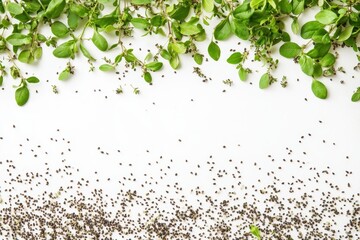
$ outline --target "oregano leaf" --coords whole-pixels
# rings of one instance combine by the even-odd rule
[[[210,56],[210,57],[216,61],[218,61],[220,57],[221,53],[221,51],[219,47],[215,42],[211,41],[208,47],[208,52]]]

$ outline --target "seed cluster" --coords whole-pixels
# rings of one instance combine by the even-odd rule
[[[28,138],[18,145],[18,159],[0,159],[0,239],[7,239],[249,239],[253,239],[249,226],[254,225],[258,227],[264,239],[360,239],[360,194],[353,191],[350,182],[340,183],[334,180],[337,175],[346,180],[355,174],[350,170],[342,172],[328,166],[319,168],[304,160],[292,158],[293,149],[286,148],[287,158],[279,159],[270,155],[260,161],[251,163],[251,168],[244,166],[250,162],[234,158],[225,160],[210,154],[202,164],[195,163],[190,159],[176,160],[159,156],[155,159],[150,158],[141,163],[145,173],[139,176],[137,166],[118,160],[112,171],[117,172],[116,177],[100,170],[87,174],[68,163],[71,150],[71,141],[61,137],[53,137],[41,145]],[[102,158],[115,159],[122,154],[122,150],[110,151],[100,145],[96,150]],[[24,167],[23,162],[32,157],[40,167],[30,170],[32,166]],[[0,136],[0,146],[3,150],[11,140]],[[187,172],[179,171],[177,164],[186,165]],[[311,137],[310,133],[301,137],[300,143]],[[193,185],[185,184],[184,178],[190,178]],[[262,161],[268,165],[266,171],[262,169]],[[228,146],[224,145],[219,148],[227,152]],[[249,183],[249,175],[256,183]],[[183,144],[183,140],[177,139],[178,144]],[[152,152],[148,148],[143,151]],[[297,174],[287,176],[291,172]],[[57,136],[62,132],[57,130]]]

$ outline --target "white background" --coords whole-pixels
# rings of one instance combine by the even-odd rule
[[[182,174],[173,179],[189,189],[199,185],[211,192],[212,187],[208,182],[213,177],[206,173],[194,179],[189,172],[195,169],[197,164],[204,165],[211,154],[219,169],[226,168],[229,159],[234,159],[236,165],[240,160],[244,162],[241,168],[245,186],[253,184],[261,174],[253,165],[255,161],[265,172],[274,168],[268,155],[279,160],[276,166],[281,166],[281,158],[296,159],[306,162],[307,166],[322,169],[330,166],[337,174],[330,179],[344,188],[351,182],[351,188],[346,188],[347,195],[360,191],[359,171],[360,167],[360,104],[349,101],[353,92],[359,84],[359,72],[352,70],[357,62],[355,54],[346,48],[342,50],[336,67],[343,66],[348,73],[340,73],[331,81],[323,79],[329,91],[329,98],[325,100],[316,99],[311,92],[311,79],[303,74],[298,65],[275,54],[280,60],[279,68],[273,73],[280,80],[265,91],[258,88],[258,79],[267,70],[261,64],[248,61],[247,66],[257,69],[245,83],[238,79],[236,67],[226,63],[226,58],[231,54],[228,49],[233,48],[242,51],[246,44],[238,46],[235,38],[220,44],[223,50],[221,58],[217,63],[210,59],[201,66],[202,71],[213,80],[205,83],[191,71],[196,65],[189,56],[182,57],[182,68],[175,73],[164,60],[164,70],[153,76],[153,85],[149,86],[141,77],[140,72],[130,70],[126,77],[112,73],[88,72],[89,67],[83,56],[74,62],[75,74],[69,81],[60,82],[55,74],[65,68],[66,61],[57,59],[51,55],[51,50],[44,50],[43,60],[35,66],[27,67],[29,76],[35,74],[42,81],[35,85],[29,84],[31,95],[29,102],[23,107],[18,107],[15,102],[13,85],[15,81],[9,78],[4,81],[4,90],[0,90],[0,135],[4,138],[0,143],[0,160],[13,159],[18,163],[20,172],[35,169],[44,161],[57,163],[65,157],[68,163],[81,170],[81,174],[91,179],[95,170],[104,178],[120,178],[128,175],[130,171],[141,178],[144,172],[156,178],[159,174],[159,168],[169,166],[169,160],[173,159],[172,169]],[[314,174],[286,163],[278,174],[285,179],[293,175],[300,179]],[[136,54],[144,55],[146,49],[155,50],[155,41],[138,37],[132,45]],[[102,53],[91,47],[93,55],[99,56],[96,66],[102,63]],[[55,144],[50,141],[51,137],[72,141],[69,145],[63,142]],[[287,76],[289,86],[284,89],[279,83],[283,75]],[[110,192],[117,186],[104,182],[101,186]],[[30,150],[38,145],[42,148],[36,150],[40,157],[35,158]],[[119,162],[133,164],[132,168],[119,168]],[[149,167],[146,163],[160,160],[160,156],[164,156],[158,165]],[[209,40],[201,45],[201,52],[207,56],[206,49]],[[125,91],[118,96],[114,90],[121,85]],[[230,87],[221,82],[227,78],[235,83]],[[53,94],[51,85],[57,85],[60,94]],[[131,85],[140,89],[140,95],[133,94]],[[353,171],[352,177],[344,178],[345,170]],[[23,144],[23,155],[19,155],[19,144]],[[108,57],[118,54],[117,50],[113,50]],[[121,73],[125,70],[122,64],[118,69]],[[166,183],[158,185],[159,192]],[[293,150],[290,157],[286,148]],[[99,148],[110,155],[101,154]],[[53,187],[62,184],[55,181]],[[43,155],[45,150],[49,152],[48,156]],[[32,139],[28,144],[26,138]],[[66,151],[69,146],[72,152]]]

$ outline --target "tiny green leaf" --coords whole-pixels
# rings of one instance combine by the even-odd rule
[[[54,35],[60,38],[65,37],[69,32],[69,30],[67,26],[63,23],[59,21],[55,21],[51,26],[51,30]]]
[[[64,0],[51,0],[45,12],[45,14],[48,18],[55,19],[53,18],[58,18],[64,9],[66,4],[66,1]]]
[[[232,56],[231,54],[227,60],[228,63],[233,64],[237,64],[241,62],[243,58],[243,56],[240,52],[236,52],[232,54]]]
[[[37,78],[38,77],[33,76],[28,78],[25,80],[29,83],[37,83],[41,81]]]
[[[85,46],[81,43],[80,45],[80,49],[84,56],[90,60],[95,61],[95,60],[88,51]]]
[[[24,45],[29,44],[31,43],[32,39],[30,36],[19,33],[14,33],[10,35],[6,38],[6,40],[7,42],[14,46],[20,46]]]
[[[24,63],[31,64],[34,60],[34,59],[33,55],[32,55],[30,50],[25,50],[21,51],[18,57],[18,59],[19,61]]]
[[[358,88],[356,92],[353,93],[351,100],[352,102],[356,102],[360,101],[360,88]]]
[[[212,12],[214,7],[214,0],[202,0],[202,5],[205,11],[208,12]]]
[[[145,28],[149,27],[150,24],[149,23],[146,19],[142,18],[135,18],[131,19],[131,22],[135,28],[142,29],[147,29]]]
[[[258,227],[254,225],[251,225],[250,228],[250,233],[254,236],[259,240],[261,239],[261,235],[260,231]]]
[[[301,47],[297,44],[293,42],[286,42],[281,46],[279,50],[281,55],[287,58],[294,58],[298,56],[301,52]]]
[[[218,61],[220,57],[221,53],[221,51],[219,47],[215,42],[211,41],[208,47],[208,52],[210,56],[210,57],[216,61]]]
[[[324,56],[329,52],[331,45],[330,43],[316,43],[313,49],[306,54],[312,58],[320,58]]]
[[[178,55],[179,54],[174,54],[176,55],[171,56],[170,61],[169,59],[170,64],[173,69],[178,69],[180,65],[180,59]]]
[[[68,58],[72,56],[73,54],[73,46],[75,43],[75,41],[74,40],[70,40],[60,45],[53,51],[53,55],[56,57],[61,58]]]
[[[311,76],[313,75],[314,69],[314,61],[313,59],[305,55],[300,57],[299,63],[303,72],[308,75]]]
[[[294,18],[292,23],[291,26],[292,31],[294,34],[298,34],[300,31],[300,26],[298,22],[298,19],[296,18]]]
[[[214,32],[214,36],[216,40],[225,40],[229,38],[231,36],[232,32],[231,26],[228,19],[224,19],[216,26]]]
[[[315,15],[315,19],[319,22],[326,25],[333,23],[337,18],[337,14],[330,10],[322,10]]]
[[[10,2],[7,5],[7,9],[10,13],[10,14],[15,16],[18,15],[22,14],[23,12],[23,8],[21,7],[22,6],[16,3]]]
[[[189,22],[185,22],[180,25],[180,30],[181,34],[186,35],[194,35],[200,33],[201,29],[198,27],[196,23]]]
[[[92,37],[92,41],[97,48],[102,51],[106,51],[108,48],[108,43],[106,39],[99,33],[96,31],[94,31],[94,33]]]
[[[163,49],[160,51],[160,54],[164,59],[169,60],[171,59],[171,55],[170,54],[167,50]]]
[[[248,73],[243,67],[240,67],[238,73],[240,80],[245,81],[246,81]]]
[[[266,73],[262,75],[260,79],[259,84],[260,89],[265,89],[269,87],[270,83],[270,78],[269,73]]]
[[[163,63],[161,62],[151,62],[147,64],[146,63],[145,67],[150,70],[155,72],[161,69],[163,65]]]
[[[260,7],[264,7],[267,1],[265,0],[251,0],[250,3],[250,7],[254,9],[256,9]]]
[[[234,34],[241,39],[246,40],[248,40],[250,36],[250,32],[248,27],[247,27],[245,23],[240,20],[236,19],[232,19],[234,20],[230,23],[232,23],[231,27],[232,26]]]
[[[24,86],[17,88],[17,90],[15,92],[15,99],[18,105],[21,106],[25,105],[27,102],[29,98],[30,92],[29,94],[29,90],[25,84]]]
[[[337,41],[342,42],[348,39],[352,34],[352,33],[354,26],[347,26],[340,34],[337,40]]]
[[[107,64],[101,64],[103,65],[99,66],[99,69],[102,71],[106,72],[115,70],[115,67],[113,65]]]
[[[62,71],[59,75],[58,79],[62,81],[64,81],[68,79],[69,79],[69,78],[71,74],[69,70],[67,69],[66,69]]]
[[[310,39],[314,34],[314,33],[320,29],[324,28],[324,25],[317,21],[309,21],[302,26],[300,36],[305,39]]]
[[[143,78],[144,76],[144,80],[148,83],[151,83],[152,81],[152,77],[150,73],[149,72],[145,72]]]
[[[194,55],[194,61],[199,65],[201,65],[203,61],[203,55],[197,53],[195,54]]]
[[[304,10],[305,1],[303,0],[293,0],[292,3],[292,12],[296,15],[297,15],[301,14]]]
[[[327,89],[325,85],[321,82],[317,80],[314,79],[312,82],[311,89],[312,87],[312,92],[313,92],[315,96],[321,99],[326,99],[327,97]]]
[[[333,66],[336,60],[336,58],[332,53],[327,53],[320,61],[319,63],[322,65],[320,66],[327,67]]]
[[[171,46],[173,50],[177,53],[181,54],[185,53],[187,49],[184,43],[180,42],[175,42],[171,43]]]

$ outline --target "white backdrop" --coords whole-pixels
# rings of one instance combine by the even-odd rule
[[[36,73],[42,82],[30,86],[31,96],[29,102],[23,107],[17,107],[14,98],[13,80],[6,79],[0,94],[0,162],[9,159],[15,160],[18,173],[32,170],[43,171],[43,163],[48,162],[52,167],[61,166],[61,160],[65,158],[68,164],[80,170],[76,176],[94,179],[94,172],[99,171],[100,183],[92,183],[91,187],[101,187],[110,193],[119,188],[117,181],[107,182],[106,178],[121,179],[131,173],[139,180],[134,183],[124,181],[124,189],[137,189],[141,192],[140,183],[152,177],[160,183],[151,187],[163,194],[167,189],[166,185],[179,181],[189,195],[192,188],[199,186],[213,195],[218,186],[211,185],[215,172],[211,173],[206,168],[210,155],[215,163],[215,169],[231,171],[236,165],[240,169],[242,177],[241,183],[235,191],[241,194],[245,187],[268,185],[272,181],[266,177],[266,171],[275,171],[278,177],[288,182],[293,175],[297,179],[313,178],[314,173],[310,168],[325,169],[329,166],[336,175],[324,177],[339,186],[344,193],[331,189],[334,195],[347,196],[360,191],[359,171],[360,167],[360,117],[359,104],[350,102],[351,93],[360,85],[359,74],[352,67],[358,62],[351,50],[342,49],[337,67],[342,66],[347,70],[346,74],[339,73],[333,80],[323,79],[329,90],[329,99],[320,101],[311,92],[311,79],[300,72],[300,67],[289,60],[280,57],[279,68],[273,73],[280,80],[265,91],[258,88],[258,79],[266,69],[258,63],[248,63],[248,67],[257,69],[245,83],[238,79],[235,67],[226,63],[226,59],[231,53],[224,49],[219,63],[210,60],[201,66],[202,72],[213,79],[205,84],[197,75],[192,73],[195,64],[189,56],[182,57],[182,68],[175,73],[168,64],[164,62],[164,70],[153,76],[153,85],[149,86],[141,77],[139,72],[130,71],[123,78],[124,66],[119,67],[120,76],[113,73],[88,72],[89,66],[84,58],[74,61],[75,75],[67,81],[58,81],[56,73],[65,67],[66,61],[53,58],[50,51],[44,51],[43,60],[36,66],[27,67],[29,76]],[[137,36],[132,44],[137,54],[144,55],[146,49],[155,49],[154,42]],[[50,186],[35,188],[35,192],[50,188],[54,191],[66,182],[64,179],[52,179]],[[241,50],[247,46],[243,43],[238,47],[236,38],[219,44],[226,49],[235,48]],[[328,185],[320,182],[301,190],[309,193],[312,188],[328,189]],[[4,183],[8,177],[5,166],[1,166],[2,190],[8,186]],[[169,165],[172,173],[178,173],[177,177],[170,174],[164,181],[159,178]],[[218,181],[220,186],[231,186],[235,182],[229,177]],[[284,74],[288,79],[288,87],[283,89],[279,82]],[[100,64],[103,54],[92,48],[93,55],[99,56],[96,64]],[[221,82],[227,78],[235,83],[230,87]],[[121,85],[124,90],[123,94],[117,95],[114,90]],[[131,85],[140,89],[140,95],[133,94]],[[5,203],[8,196],[3,190],[0,194]],[[52,93],[52,84],[57,86],[59,94]],[[201,48],[201,52],[206,54],[207,41]],[[353,171],[352,175],[345,177],[345,171]],[[296,160],[304,163],[304,167],[300,168]],[[116,49],[107,56],[116,56]],[[287,197],[287,189],[281,195]],[[190,172],[199,172],[197,176]],[[257,179],[264,179],[261,184]]]

